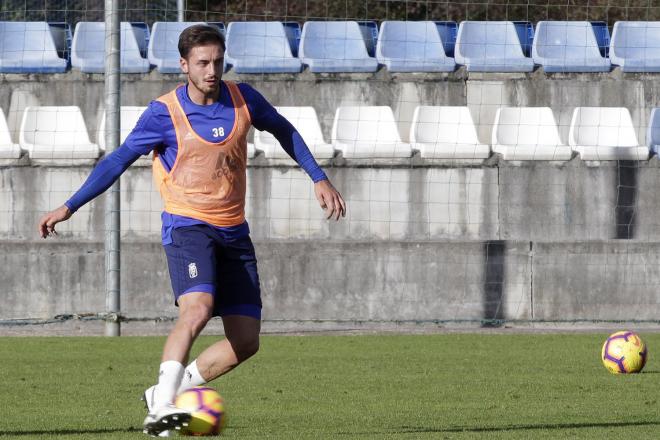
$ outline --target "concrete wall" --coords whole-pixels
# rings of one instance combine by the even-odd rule
[[[333,166],[326,171],[347,199],[348,216],[338,223],[325,221],[313,195],[312,183],[296,168],[254,166],[249,168],[248,217],[259,258],[266,319],[273,321],[348,321],[473,321],[484,319],[521,320],[654,320],[660,311],[658,300],[660,237],[656,212],[660,211],[656,159],[626,168],[626,163],[585,164],[577,160],[566,163],[500,164],[484,167],[422,167],[394,168]],[[60,227],[58,239],[42,241],[37,238],[35,224],[41,212],[59,205],[79,186],[90,167],[58,168],[24,166],[0,168],[0,277],[4,298],[0,319],[47,318],[61,314],[102,312],[104,308],[103,235],[103,201],[100,197]],[[122,311],[129,318],[152,318],[174,314],[166,266],[159,240],[161,203],[152,188],[149,168],[133,167],[122,178],[122,269]]]
[[[602,162],[597,165],[580,161],[514,164],[503,162],[490,166],[468,167],[412,166],[406,167],[357,167],[346,165],[325,166],[327,174],[344,195],[349,207],[346,218],[337,223],[325,221],[314,195],[312,182],[300,169],[291,167],[253,166],[248,168],[247,214],[253,237],[258,240],[405,241],[410,240],[488,241],[495,240],[561,242],[619,239],[659,240],[660,184],[659,161],[656,157],[646,162]],[[29,240],[35,237],[35,225],[41,213],[61,205],[82,184],[91,167],[24,167],[0,167],[0,240]],[[155,241],[159,239],[162,204],[152,181],[150,168],[133,166],[121,177],[123,239]],[[100,197],[81,209],[71,220],[60,227],[61,237],[78,241],[103,241],[103,203]]]
[[[660,315],[658,263],[660,255],[660,230],[657,215],[660,209],[658,161],[585,163],[577,159],[564,163],[506,163],[493,158],[482,164],[465,165],[412,159],[395,162],[329,160],[322,165],[348,202],[348,216],[338,224],[324,220],[309,180],[299,169],[258,156],[248,166],[247,214],[259,257],[265,317],[270,323],[303,321],[308,328],[323,328],[324,322],[478,322],[484,319],[520,320],[533,322],[573,320],[657,320]],[[487,142],[495,109],[501,105],[551,105],[562,125],[562,135],[566,137],[569,115],[575,105],[625,106],[631,109],[642,143],[649,111],[657,104],[659,82],[654,75],[592,74],[467,75],[461,71],[447,75],[392,75],[381,71],[374,75],[257,75],[238,78],[252,83],[275,104],[315,106],[328,139],[335,108],[343,104],[374,104],[394,106],[405,139],[415,104],[469,105],[479,124],[479,135]],[[105,308],[102,242],[103,214],[102,197],[80,210],[68,223],[61,225],[59,239],[43,241],[36,238],[36,221],[43,212],[60,205],[86,179],[91,167],[37,167],[25,161],[23,166],[0,167],[0,282],[3,298],[0,321],[24,318],[46,319],[62,314],[103,312]],[[125,316],[136,320],[174,315],[165,259],[159,242],[161,201],[153,186],[149,167],[132,166],[122,178],[122,309]],[[0,75],[0,106],[10,115],[26,103],[81,105],[93,139],[101,111],[102,77],[71,72],[64,75]],[[123,105],[144,105],[179,82],[179,77],[152,74],[123,77]]]

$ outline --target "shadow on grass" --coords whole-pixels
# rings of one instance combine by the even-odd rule
[[[541,424],[512,425],[497,427],[462,427],[444,428],[403,426],[395,432],[407,434],[422,433],[451,433],[470,432],[474,433],[489,432],[521,431],[530,430],[553,430],[572,429],[595,428],[605,428],[655,426],[660,426],[660,421],[647,421],[643,422],[614,422],[592,423],[573,423]]]
[[[0,438],[7,436],[40,436],[40,438],[48,438],[52,437],[73,435],[80,434],[104,434],[127,433],[142,433],[142,428],[130,427],[132,428],[119,428],[111,429],[113,428],[101,429],[76,429],[42,430],[35,430],[25,431],[21,430],[11,431],[0,431]]]

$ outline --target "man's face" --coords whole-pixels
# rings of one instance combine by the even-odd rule
[[[189,81],[201,92],[205,95],[213,94],[218,90],[223,71],[223,67],[224,51],[220,45],[210,44],[212,45],[197,46],[192,48],[189,53],[187,59],[181,58],[181,67],[183,72],[188,75]]]

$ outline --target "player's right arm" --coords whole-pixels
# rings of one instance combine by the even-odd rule
[[[55,225],[70,218],[78,209],[108,189],[121,175],[124,171],[142,155],[149,154],[155,147],[162,143],[163,134],[162,119],[163,113],[162,104],[152,102],[141,116],[136,126],[121,146],[98,163],[80,189],[67,201],[63,205],[41,217],[38,226],[39,235],[43,238],[47,238],[51,234],[56,235]]]

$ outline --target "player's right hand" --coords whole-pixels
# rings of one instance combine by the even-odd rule
[[[43,238],[47,238],[50,234],[56,235],[55,226],[57,223],[68,220],[73,214],[66,205],[62,205],[62,206],[48,213],[41,217],[38,227],[40,236]]]

